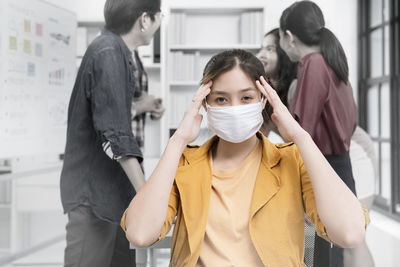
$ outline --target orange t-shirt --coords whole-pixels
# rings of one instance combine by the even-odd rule
[[[210,205],[205,234],[204,241],[201,248],[200,256],[196,265],[197,267],[208,266],[264,266],[256,251],[251,239],[249,229],[249,222],[250,206],[252,198],[254,186],[262,157],[262,146],[259,141],[254,149],[236,168],[223,170],[212,167],[212,187],[210,201]]]

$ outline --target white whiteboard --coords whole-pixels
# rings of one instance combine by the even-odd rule
[[[63,153],[65,146],[68,102],[76,74],[76,34],[77,22],[75,14],[40,0],[0,0],[0,159],[29,155],[50,154],[58,154]]]

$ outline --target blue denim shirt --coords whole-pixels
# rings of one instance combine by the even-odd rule
[[[61,198],[65,214],[82,203],[90,205],[95,215],[101,219],[115,223],[119,223],[121,216],[135,194],[135,190],[118,162],[107,156],[102,147],[103,142],[109,142],[113,153],[117,158],[130,156],[137,157],[140,162],[142,161],[142,153],[131,130],[131,108],[135,85],[132,69],[132,54],[122,39],[117,35],[103,28],[102,34],[95,39],[89,46],[83,58],[75,83],[70,100],[68,114],[67,140],[61,177]]]

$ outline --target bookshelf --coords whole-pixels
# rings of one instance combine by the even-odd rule
[[[166,36],[162,40],[162,57],[164,57],[164,63],[162,68],[163,98],[168,108],[162,120],[161,149],[165,147],[171,134],[176,130],[187,108],[191,103],[194,92],[198,89],[204,68],[209,59],[216,53],[230,49],[243,49],[255,53],[259,50],[264,31],[264,5],[244,5],[236,7],[225,5],[211,6],[201,5],[197,6],[181,4],[171,4],[167,10],[167,23],[161,27]],[[200,134],[193,144],[201,144],[214,134],[207,127],[206,119],[203,119]],[[205,115],[203,108],[200,112]]]

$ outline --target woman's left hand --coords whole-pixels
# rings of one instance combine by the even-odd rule
[[[304,135],[305,131],[297,122],[292,116],[285,105],[283,104],[275,90],[267,83],[265,79],[261,75],[260,80],[255,81],[258,88],[273,108],[273,112],[271,118],[277,127],[279,132],[284,139],[287,140],[296,142],[296,138]]]

